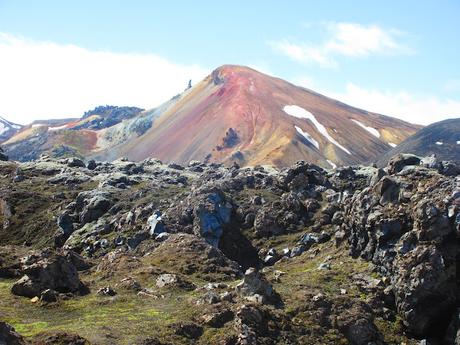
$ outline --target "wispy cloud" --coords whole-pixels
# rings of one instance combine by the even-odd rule
[[[363,88],[349,82],[346,87],[345,91],[340,93],[328,92],[322,92],[326,95],[356,107],[375,112],[399,118],[409,122],[426,125],[449,118],[456,118],[460,117],[460,102],[452,99],[441,99],[437,97],[427,97],[417,96],[405,91],[392,92]]]
[[[277,51],[287,56],[293,60],[303,63],[316,63],[323,67],[334,67],[338,66],[337,57],[340,56],[357,57],[361,58],[373,55],[392,55],[409,54],[414,53],[414,50],[408,46],[398,41],[400,37],[404,36],[404,32],[393,29],[385,29],[377,25],[365,25],[354,23],[330,23],[322,23],[323,29],[327,31],[328,36],[325,41],[318,43],[294,43],[287,39],[269,42],[270,46]]]
[[[182,65],[153,54],[136,54],[89,50],[78,46],[34,41],[0,32],[0,114],[15,122],[26,123],[38,118],[55,118],[67,116],[79,116],[87,109],[101,104],[132,105],[148,108],[153,107],[170,98],[185,88],[189,78],[196,82],[202,79],[209,71],[197,65]]]

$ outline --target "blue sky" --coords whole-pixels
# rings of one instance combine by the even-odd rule
[[[0,66],[0,92],[4,101],[0,103],[0,115],[17,122],[25,123],[38,118],[79,116],[86,110],[98,104],[136,105],[148,108],[155,106],[182,90],[190,77],[196,81],[218,66],[229,63],[248,65],[362,108],[395,116],[414,122],[429,123],[443,118],[460,116],[460,40],[460,1],[330,1],[321,3],[317,1],[101,1],[0,1]]]

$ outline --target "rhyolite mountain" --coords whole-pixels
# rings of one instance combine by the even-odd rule
[[[11,122],[7,120],[0,116],[0,143],[1,143],[7,140],[17,133],[22,127],[21,125],[14,123]]]
[[[145,132],[152,124],[151,118],[155,111],[145,111],[139,108],[133,107],[100,106],[88,111],[80,118],[35,121],[31,124],[22,128],[17,134],[2,144],[10,158],[19,161],[27,161],[37,159],[43,153],[56,157],[62,157],[75,156],[88,158],[101,149],[106,148],[127,140],[132,136],[138,136]]]
[[[112,160],[122,157],[137,161],[153,157],[166,161],[185,164],[193,160],[230,163],[235,161],[241,165],[251,166],[262,164],[286,166],[302,159],[327,168],[373,161],[397,144],[416,132],[420,127],[394,118],[358,109],[306,89],[242,66],[225,65],[215,70],[202,81],[157,108],[148,111],[131,107],[101,107],[85,114],[81,119],[56,127],[28,127],[3,144],[10,158],[22,161],[37,158],[43,152],[59,157],[71,155],[106,160]],[[34,153],[28,152],[32,140]]]
[[[460,162],[460,118],[453,118],[434,123],[428,126],[423,128],[405,140],[397,146],[383,155],[378,161],[378,165],[385,166],[389,159],[399,153],[411,153],[422,157],[425,156],[436,155],[437,159],[440,160],[453,161]]]
[[[226,65],[219,68],[169,106],[146,133],[118,148],[118,155],[137,160],[153,157],[183,163],[193,160],[228,162],[236,161],[243,165],[271,164],[278,166],[286,166],[300,159],[316,163],[324,167],[358,163],[374,159],[415,132],[419,127],[400,120],[354,108],[283,80],[265,75],[247,67]]]

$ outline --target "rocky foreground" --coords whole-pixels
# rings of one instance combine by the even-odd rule
[[[0,161],[0,344],[377,344],[460,344],[459,320],[458,239],[460,232],[460,167],[452,163],[408,155],[398,155],[383,169],[359,166],[327,171],[303,161],[281,171],[268,167],[244,168],[194,162],[185,167],[151,159],[138,163],[120,160],[111,163],[85,162],[75,158],[55,160],[45,156],[28,163]]]

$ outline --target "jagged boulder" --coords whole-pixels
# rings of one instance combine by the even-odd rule
[[[414,165],[419,165],[421,162],[421,158],[415,155],[411,154],[399,154],[397,155],[392,157],[389,161],[387,166],[387,170],[389,174],[395,174],[401,171],[404,167]]]
[[[0,321],[0,345],[25,345],[26,343],[22,336],[18,333],[17,333],[13,327],[8,324],[4,322]]]
[[[2,148],[0,146],[0,161],[8,161],[9,158],[8,157],[4,152]]]
[[[66,160],[66,164],[70,167],[79,167],[84,168],[86,167],[84,162],[80,159],[76,157],[71,157]]]
[[[399,312],[403,315],[405,324],[412,333],[420,335],[425,335],[439,325],[438,321],[449,319],[449,313],[456,302],[456,294],[455,273],[452,267],[444,262],[445,255],[433,245],[429,246],[418,246],[413,250],[403,256],[399,256],[395,259],[394,292],[396,299],[396,306]]]
[[[52,254],[46,255],[37,258],[33,257],[29,257],[24,260],[22,270],[25,275],[13,284],[11,290],[13,294],[30,298],[41,295],[43,291],[50,289],[62,293],[71,293],[84,294],[87,290],[84,284],[80,281],[77,269],[65,256]]]
[[[97,190],[92,191],[80,193],[77,197],[76,202],[77,211],[81,211],[79,215],[79,219],[82,224],[90,223],[97,220],[107,212],[112,205],[112,202],[110,193]]]
[[[263,303],[272,299],[275,295],[272,285],[268,282],[262,273],[258,271],[254,268],[250,268],[246,270],[243,279],[243,281],[236,286],[236,292],[241,296],[249,300],[257,302]]]
[[[230,221],[233,209],[232,204],[227,199],[224,193],[220,190],[212,188],[214,189],[209,190],[202,194],[198,201],[198,203],[194,209],[194,214],[195,218],[194,225],[194,231],[205,238],[210,244],[217,247],[223,232],[223,225],[228,224]]]
[[[217,183],[207,183],[193,188],[191,192],[184,201],[168,210],[168,219],[162,219],[166,222],[165,226],[173,232],[188,232],[188,230],[203,238],[214,247],[218,247],[221,238],[225,227],[232,222],[232,217],[234,213],[234,207],[230,199],[223,191]]]

